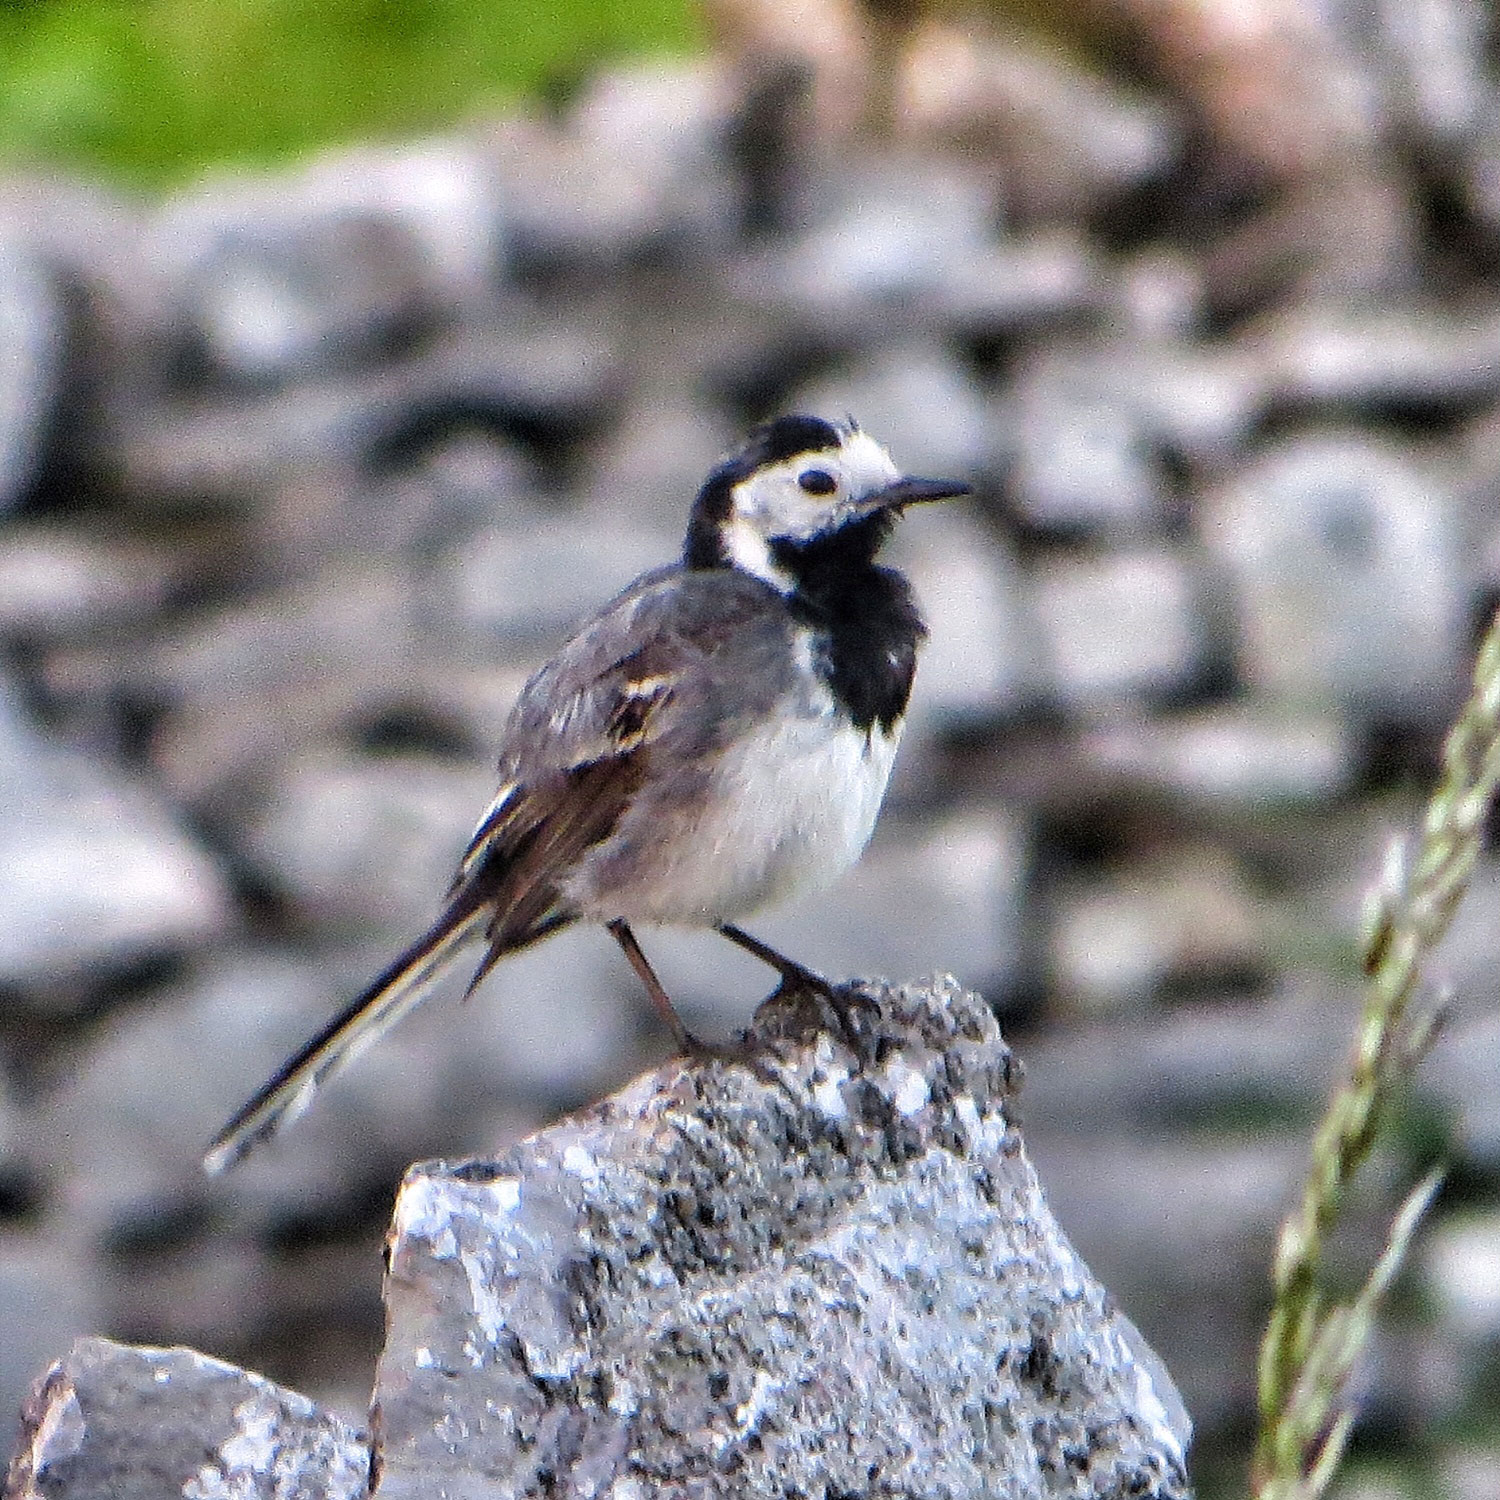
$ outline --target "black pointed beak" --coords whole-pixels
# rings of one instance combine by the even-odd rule
[[[971,486],[964,482],[911,477],[904,477],[870,496],[867,503],[876,508],[885,509],[958,497],[971,493]]]

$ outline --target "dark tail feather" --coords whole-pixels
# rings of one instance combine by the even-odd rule
[[[222,1173],[305,1111],[322,1084],[388,1031],[423,1000],[469,943],[482,938],[490,912],[484,907],[460,913],[451,908],[430,931],[404,952],[337,1016],[281,1068],[220,1132],[203,1158],[203,1167],[211,1175]]]

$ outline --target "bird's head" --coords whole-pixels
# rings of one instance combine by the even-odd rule
[[[735,567],[789,593],[806,565],[835,559],[852,565],[872,559],[904,505],[967,494],[969,487],[961,482],[904,477],[884,447],[850,421],[838,423],[807,415],[785,415],[754,429],[744,444],[712,470],[700,491],[691,514],[684,555],[687,567]]]

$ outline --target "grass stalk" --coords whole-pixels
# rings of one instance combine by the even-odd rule
[[[1250,1479],[1255,1500],[1316,1500],[1337,1470],[1354,1416],[1348,1404],[1348,1384],[1381,1298],[1393,1279],[1440,1181],[1435,1172],[1411,1191],[1396,1216],[1384,1251],[1358,1294],[1348,1303],[1333,1302],[1325,1286],[1324,1247],[1351,1182],[1367,1158],[1398,1094],[1434,1032],[1437,1006],[1421,1002],[1423,961],[1445,934],[1467,886],[1480,851],[1485,817],[1500,777],[1500,617],[1498,612],[1481,642],[1470,693],[1444,743],[1440,778],[1426,809],[1414,859],[1397,843],[1367,904],[1363,946],[1366,992],[1348,1072],[1333,1095],[1314,1138],[1309,1169],[1299,1201],[1280,1228],[1273,1265],[1274,1299],[1259,1360],[1259,1429]]]

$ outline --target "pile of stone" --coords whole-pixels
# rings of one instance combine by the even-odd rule
[[[763,936],[831,973],[956,974],[988,996],[1027,1062],[1026,1132],[1063,1224],[1177,1374],[1210,1462],[1244,1434],[1271,1235],[1354,1020],[1360,894],[1419,800],[1500,580],[1500,112],[1479,9],[1463,0],[1380,6],[1358,23],[1288,4],[1256,45],[1207,7],[1175,42],[1122,0],[1144,82],[1021,41],[932,26],[864,53],[834,22],[788,39],[747,27],[715,62],[612,69],[559,108],[416,144],[347,151],[274,174],[216,179],[152,203],[49,177],[0,183],[0,910],[0,1408],[78,1333],[199,1346],[358,1413],[381,1335],[377,1246],[397,1179],[416,1156],[490,1150],[661,1058],[666,1044],[607,937],[572,932],[500,967],[472,1003],[442,996],[332,1089],[295,1133],[222,1183],[198,1173],[201,1146],[254,1085],[426,922],[490,788],[491,749],[514,691],[573,621],[637,572],[674,554],[694,487],[750,420],[787,407],[855,414],[910,470],[971,477],[973,501],[912,515],[898,543],[933,629],[887,814],[867,859],[833,894],[761,923]],[[1450,1133],[1460,1183],[1417,1258],[1427,1318],[1391,1322],[1376,1344],[1368,1408],[1381,1430],[1467,1430],[1500,1335],[1500,1074],[1495,953],[1500,864],[1486,860],[1446,961],[1459,1006],[1424,1076],[1424,1133]],[[766,975],[713,943],[670,937],[651,949],[689,1022],[710,1035],[745,1025]],[[897,123],[875,133],[840,116],[841,100],[883,96]],[[1484,1490],[1491,1460],[1472,1446],[1437,1459]],[[839,85],[850,67],[878,77],[864,96]]]

